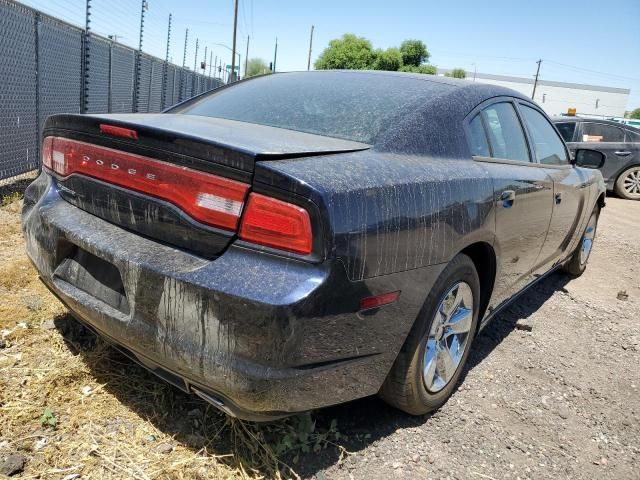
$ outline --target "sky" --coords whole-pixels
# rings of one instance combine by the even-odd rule
[[[310,30],[314,24],[312,63],[332,39],[351,33],[368,38],[376,49],[397,46],[405,39],[419,39],[425,42],[431,55],[430,62],[440,68],[463,67],[466,71],[534,78],[537,60],[542,59],[540,79],[625,88],[632,89],[627,109],[640,108],[640,0],[618,0],[606,2],[601,0],[564,1],[554,0],[437,0],[239,0],[237,46],[243,65],[249,35],[249,57],[273,61],[275,43],[278,38],[277,71],[306,70]],[[185,64],[193,69],[198,38],[198,64],[203,60],[205,47],[226,64],[230,64],[233,32],[233,0],[147,0],[142,50],[164,59],[166,50],[168,18],[172,12],[172,26],[169,56],[174,63],[183,65],[185,29],[189,29]],[[141,0],[91,0],[91,27],[96,33],[116,35],[119,42],[138,48]],[[22,0],[28,5],[78,25],[84,26],[86,0]]]

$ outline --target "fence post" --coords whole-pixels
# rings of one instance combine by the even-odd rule
[[[85,23],[85,28],[82,37],[82,39],[81,80],[80,113],[87,113],[88,99],[88,76],[89,54],[89,40],[90,32],[91,10],[91,0],[86,0]]]
[[[167,37],[167,43],[165,59],[163,66],[162,84],[161,97],[161,111],[166,108],[166,98],[167,78],[169,55],[170,44],[171,28],[172,14],[170,13],[169,15]]]
[[[36,123],[38,135],[36,143],[36,158],[40,160],[41,130],[40,94],[39,92],[40,86],[40,80],[41,76],[40,67],[39,42],[39,33],[40,13],[35,10],[34,15],[35,62],[36,67],[35,78],[35,103]],[[37,163],[38,169],[39,174],[43,164],[39,161]]]

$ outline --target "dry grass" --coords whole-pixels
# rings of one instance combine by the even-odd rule
[[[81,478],[189,479],[264,478],[296,477],[295,473],[276,457],[274,450],[285,451],[278,443],[283,435],[295,433],[296,419],[288,420],[265,426],[237,421],[219,413],[205,403],[166,384],[122,356],[84,329],[66,314],[65,309],[39,281],[24,252],[19,220],[20,201],[14,197],[0,209],[0,335],[5,344],[0,350],[0,457],[9,452],[18,452],[28,458],[22,478],[62,479]],[[54,413],[49,422],[56,425],[42,425],[41,419],[46,408]],[[314,436],[326,445],[327,433]]]

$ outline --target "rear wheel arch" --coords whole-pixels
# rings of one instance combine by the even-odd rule
[[[480,281],[480,301],[478,317],[480,325],[483,319],[494,289],[497,265],[497,260],[495,251],[492,245],[486,242],[477,242],[464,248],[460,253],[467,255],[473,262]]]

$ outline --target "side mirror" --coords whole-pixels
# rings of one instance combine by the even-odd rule
[[[587,168],[596,169],[600,169],[604,165],[605,161],[605,155],[601,152],[596,150],[588,149],[577,149],[575,152],[574,160],[573,164],[580,167]]]

